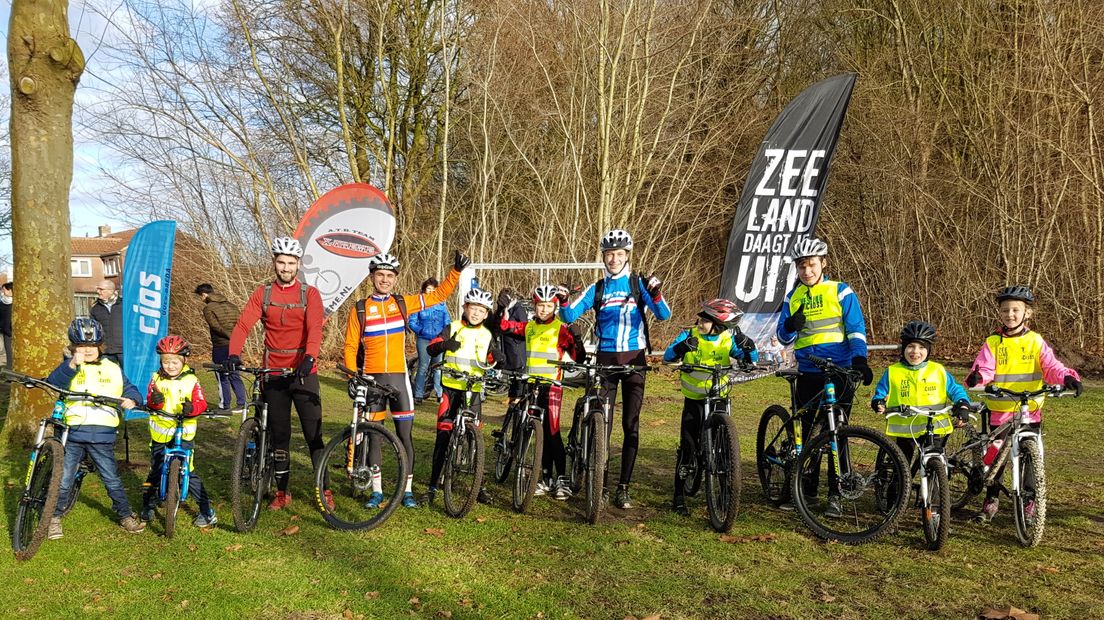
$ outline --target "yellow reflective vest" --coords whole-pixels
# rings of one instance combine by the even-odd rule
[[[799,332],[793,346],[795,350],[809,346],[845,342],[845,330],[842,307],[839,297],[839,282],[825,279],[811,287],[800,285],[791,297],[789,305],[791,316],[804,306],[805,325]]]
[[[945,368],[939,363],[929,361],[918,368],[912,368],[898,361],[887,369],[889,389],[886,399],[887,408],[906,406],[914,407],[927,411],[942,409],[947,405],[947,374]],[[887,417],[886,435],[894,437],[920,437],[926,433],[927,417],[920,415],[911,416],[892,414]],[[933,418],[933,432],[937,435],[946,435],[953,431],[950,413],[943,413]]]
[[[534,320],[528,321],[525,328],[526,356],[526,374],[558,380],[562,377],[562,370],[557,366],[551,365],[549,361],[557,361],[562,360],[558,345],[561,329],[563,322],[556,317],[547,323],[541,324]]]
[[[1036,390],[1042,387],[1044,379],[1041,363],[1041,353],[1045,343],[1043,337],[1034,331],[1027,331],[1019,336],[1012,337],[995,334],[987,337],[987,343],[994,356],[995,364],[995,375],[992,385],[1016,391],[1027,391]],[[1010,397],[990,397],[988,401],[990,411],[994,413],[1005,413],[1014,412],[1018,406],[1018,399]],[[1044,396],[1038,396],[1029,401],[1029,412],[1037,412],[1044,401]]]
[[[453,352],[445,352],[443,360],[444,367],[462,371],[477,376],[482,376],[486,373],[480,365],[485,365],[492,338],[491,332],[482,324],[478,326],[468,326],[461,320],[455,320],[450,324],[449,334],[461,344],[460,348]],[[464,382],[442,373],[441,381],[443,385],[453,389],[462,390],[467,389]],[[473,392],[482,392],[482,385],[473,385]]]
[[[714,339],[704,338],[695,326],[686,337],[697,339],[698,345],[696,350],[688,352],[683,358],[683,363],[707,366],[723,366],[728,365],[731,352],[734,342],[734,338],[731,330],[725,330]],[[704,400],[708,394],[711,380],[711,373],[699,370],[689,372],[680,373],[681,390],[686,398],[694,400]],[[727,396],[728,388],[722,391],[722,396]]]
[[[184,401],[192,399],[194,388],[199,382],[193,370],[184,364],[181,373],[174,378],[165,377],[159,372],[154,373],[151,382],[164,397],[165,403],[160,411],[175,414],[181,412]],[[151,441],[155,443],[168,443],[172,441],[176,425],[175,418],[161,415],[151,409],[148,423]],[[195,438],[198,422],[197,418],[190,418],[183,421],[183,431],[182,440],[189,441]]]
[[[116,398],[122,398],[125,382],[121,368],[114,362],[104,357],[95,362],[81,364],[78,369],[68,388],[70,391],[87,393]],[[66,400],[65,423],[71,426],[92,425],[111,427],[118,427],[120,422],[120,413],[113,407],[77,400]]]

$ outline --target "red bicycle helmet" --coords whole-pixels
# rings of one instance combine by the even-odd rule
[[[744,313],[738,309],[735,303],[730,300],[721,298],[716,298],[703,303],[699,316],[726,326],[732,326],[736,324]]]
[[[156,350],[158,354],[174,354],[186,357],[190,354],[190,348],[187,342],[180,336],[170,334],[159,340],[156,346]]]

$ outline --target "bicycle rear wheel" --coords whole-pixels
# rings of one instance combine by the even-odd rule
[[[804,523],[819,537],[852,544],[867,542],[881,535],[900,518],[908,498],[909,484],[909,468],[899,448],[879,432],[864,427],[846,426],[837,430],[840,476],[835,475],[835,456],[831,450],[832,435],[826,432],[815,437],[809,442],[795,464],[791,487],[795,508]],[[839,516],[833,516],[834,508],[839,508]]]
[[[370,530],[384,523],[399,505],[404,492],[409,466],[404,448],[395,434],[381,424],[373,422],[362,422],[357,427],[355,436],[347,426],[341,434],[332,439],[324,450],[315,473],[315,501],[324,519],[331,527],[340,530]],[[382,500],[377,503],[373,497],[377,492]]]
[[[963,509],[979,494],[983,487],[982,480],[984,475],[983,464],[983,445],[978,432],[972,425],[968,424],[955,430],[948,437],[944,450],[946,456],[950,504],[953,510]]]
[[[164,502],[164,537],[171,539],[175,533],[176,519],[181,497],[181,480],[182,476],[180,459],[172,458],[169,464],[166,486],[166,494]]]
[[[729,415],[716,415],[711,418],[709,431],[712,448],[711,453],[706,455],[705,476],[707,507],[711,525],[716,532],[728,532],[739,511],[741,486],[740,453],[737,427],[734,420]]]
[[[50,437],[38,448],[28,472],[26,488],[19,501],[15,520],[12,529],[12,546],[18,560],[29,560],[34,556],[45,537],[52,517],[57,505],[63,471],[64,449],[60,442]]]
[[[443,496],[445,513],[452,517],[460,518],[466,515],[474,504],[482,484],[484,461],[484,443],[482,434],[475,426],[474,420],[469,420],[462,433],[454,431],[451,435],[443,470]]]
[[[272,465],[260,450],[263,434],[256,418],[248,418],[242,424],[237,435],[234,459],[231,471],[231,497],[232,511],[235,527],[240,532],[251,531],[256,525],[263,500],[269,489],[272,477]]]
[[[521,424],[521,436],[518,449],[516,471],[512,497],[512,503],[515,510],[521,513],[526,512],[530,504],[541,476],[541,463],[543,448],[543,431],[538,419],[526,415]]]
[[[945,545],[949,533],[951,506],[951,498],[946,465],[941,460],[934,458],[929,460],[925,466],[927,486],[927,500],[922,502],[920,508],[922,526],[926,545],[929,550],[939,550]]]
[[[604,420],[600,410],[591,413],[585,424],[587,436],[586,451],[586,460],[583,484],[585,491],[585,515],[588,523],[595,524],[600,517],[603,507],[603,495],[608,453],[608,443]]]
[[[1036,546],[1041,541],[1045,525],[1047,496],[1044,465],[1041,447],[1036,438],[1026,438],[1021,441],[1019,453],[1020,491],[1013,494],[1014,514],[1018,537],[1022,545],[1028,547]]]
[[[515,409],[509,409],[502,430],[503,436],[495,441],[494,451],[495,455],[495,468],[494,477],[496,482],[500,484],[505,483],[509,477],[514,459],[520,412]]]
[[[791,496],[790,491],[793,462],[798,458],[794,423],[789,417],[789,412],[781,405],[771,405],[763,413],[758,426],[756,450],[756,465],[764,496],[768,502],[777,506],[789,501]]]

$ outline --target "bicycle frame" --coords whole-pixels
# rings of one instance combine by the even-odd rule
[[[170,466],[173,460],[181,460],[181,474],[180,495],[181,501],[188,497],[193,449],[182,447],[183,425],[184,417],[177,414],[172,444],[166,448],[163,455],[159,488],[159,499],[164,500],[167,494],[169,479]]]
[[[1033,391],[1017,392],[998,387],[988,386],[983,397],[990,398],[1009,396],[1017,398],[1019,402],[1011,420],[999,426],[994,432],[983,435],[981,439],[986,447],[992,441],[1003,436],[1007,437],[992,465],[987,468],[984,484],[988,485],[996,481],[998,472],[1001,471],[1005,458],[1010,458],[1013,465],[1010,494],[1017,495],[1021,492],[1020,467],[1019,466],[1021,441],[1028,438],[1036,439],[1039,447],[1040,455],[1044,460],[1040,465],[1045,465],[1045,453],[1043,439],[1041,417],[1039,429],[1034,429],[1022,420],[1030,413],[1030,401],[1036,396],[1062,396],[1063,387],[1045,385],[1041,388]],[[988,426],[990,412],[986,411],[985,425]]]
[[[896,414],[906,416],[925,416],[925,431],[923,435],[911,438],[917,447],[917,460],[919,467],[921,499],[925,506],[931,501],[928,495],[927,472],[927,465],[933,460],[941,461],[945,468],[949,465],[943,450],[934,448],[934,440],[936,436],[934,432],[934,418],[950,411],[951,407],[947,406],[936,410],[929,410],[906,405],[885,410],[886,415]]]

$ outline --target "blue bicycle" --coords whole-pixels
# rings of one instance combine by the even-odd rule
[[[170,414],[158,412],[158,416],[176,419],[173,438],[170,444],[165,447],[161,462],[157,501],[164,509],[164,533],[167,538],[172,538],[175,531],[177,511],[182,500],[187,498],[189,493],[194,450],[191,446],[185,448],[183,440],[184,421],[193,417],[205,417],[215,419],[224,419],[230,417],[224,414],[204,413],[199,416],[189,416],[182,413]]]

